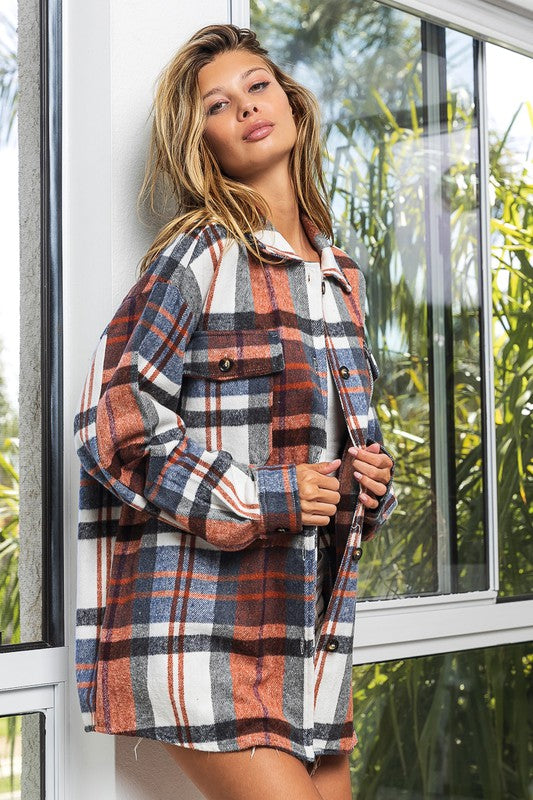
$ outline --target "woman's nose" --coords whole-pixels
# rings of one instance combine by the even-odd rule
[[[242,104],[239,110],[239,118],[244,120],[248,118],[252,113],[257,113],[258,109],[256,105],[252,102],[248,102]]]

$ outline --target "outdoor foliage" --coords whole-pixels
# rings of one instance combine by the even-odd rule
[[[453,350],[453,477],[459,569],[456,578],[460,591],[483,588],[486,580],[480,312],[476,109],[472,92],[465,90],[472,67],[472,45],[468,37],[450,31],[447,122],[437,145],[424,131],[420,20],[368,0],[331,3],[326,0],[256,0],[252,5],[251,23],[273,58],[319,95],[327,145],[327,164],[337,242],[358,261],[366,276],[368,302],[367,333],[382,369],[373,394],[386,442],[397,455],[396,486],[400,505],[377,539],[364,548],[360,584],[363,596],[417,595],[438,590],[432,474],[428,323],[427,211],[422,175],[440,166],[436,149],[443,148],[447,160],[441,187],[449,237],[451,346]],[[355,668],[354,673],[354,712],[360,743],[352,758],[353,796],[365,800],[413,800],[433,797],[527,799],[533,761],[533,736],[526,710],[531,703],[532,645],[518,645]],[[490,154],[492,217],[492,280],[499,520],[502,594],[533,594],[531,375],[533,347],[531,321],[533,229],[531,172],[518,165],[506,139],[492,132]]]
[[[20,603],[18,573],[19,555],[19,489],[18,466],[18,415],[6,397],[4,376],[0,367],[0,622],[1,644],[17,644],[20,640]],[[7,145],[16,129],[18,94],[17,37],[15,25],[5,14],[0,14],[0,146]],[[0,776],[0,793],[3,797],[8,790],[11,794],[20,789],[19,770],[15,766],[15,756],[17,745],[20,741],[20,717],[0,718],[0,756],[3,767],[8,766],[8,774]]]
[[[493,194],[492,236],[493,330],[495,365],[495,414],[498,460],[498,500],[500,543],[500,593],[510,595],[533,594],[533,437],[532,433],[533,387],[533,326],[532,322],[533,276],[533,171],[516,162],[516,157],[506,144],[515,119],[515,114],[503,138],[491,136],[491,187]],[[526,103],[527,109],[533,132],[533,104]]]
[[[2,452],[0,452],[0,474],[1,478],[0,489],[0,630],[2,634],[2,644],[16,644],[20,639],[20,608],[18,575],[19,553],[19,477],[14,464],[18,450],[18,439],[5,439],[2,444]]]
[[[18,99],[18,72],[16,47],[17,49],[17,36],[15,27],[12,21],[0,12],[0,146],[8,142],[15,128]]]

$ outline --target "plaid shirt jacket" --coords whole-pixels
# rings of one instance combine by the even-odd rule
[[[219,225],[206,226],[176,237],[128,293],[100,339],[83,390],[74,430],[81,467],[78,549],[77,682],[85,730],[148,737],[204,750],[231,751],[258,745],[276,746],[310,762],[320,754],[350,752],[357,741],[353,728],[351,677],[358,561],[361,539],[371,539],[397,503],[390,483],[376,511],[364,510],[347,447],[382,440],[370,399],[378,369],[364,338],[365,283],[363,273],[345,253],[332,245],[303,214],[302,221],[321,258],[324,321],[311,318],[306,297],[304,263],[271,225],[254,236],[259,248],[275,265],[254,258]],[[330,524],[332,569],[324,587],[327,610],[317,642],[314,635],[317,528],[302,525],[295,464],[319,461],[325,442],[327,399],[327,358],[346,418],[346,442],[339,471],[341,501]],[[317,350],[316,337],[323,329],[326,348]]]

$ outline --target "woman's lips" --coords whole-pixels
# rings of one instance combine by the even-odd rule
[[[253,129],[244,139],[246,141],[256,141],[264,138],[268,136],[271,132],[273,128],[273,124],[266,124],[265,124]]]

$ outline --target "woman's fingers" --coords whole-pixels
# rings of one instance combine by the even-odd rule
[[[312,526],[323,527],[327,526],[331,518],[327,516],[318,516],[318,515],[302,513],[302,524],[306,526]]]
[[[314,501],[315,502],[308,502],[302,499],[301,504],[302,512],[318,514],[322,516],[326,515],[329,517],[336,513],[336,504],[332,504]]]
[[[348,448],[353,460],[354,474],[356,478],[364,486],[379,495],[384,494],[391,477],[392,460],[384,453],[371,451],[361,448]]]
[[[365,492],[359,492],[359,498],[363,504],[367,508],[372,509],[376,508],[379,504],[378,500],[373,496],[369,493]]]
[[[379,498],[385,495],[388,483],[390,482],[393,463],[387,454],[381,452],[378,442],[373,444],[366,448],[359,448],[351,447],[348,451],[353,458],[354,476],[359,482],[360,486],[359,498],[366,508],[373,509],[379,505]]]
[[[296,471],[302,514],[302,521],[304,525],[327,525],[331,516],[335,515],[337,505],[340,499],[339,486],[339,481],[330,475],[340,466],[341,460],[337,459],[331,462],[321,462],[317,464],[305,464],[297,465]]]
[[[355,478],[358,480],[362,487],[369,490],[378,496],[382,496],[386,493],[386,489],[388,481],[380,481],[374,480],[362,474],[355,470],[354,473]]]

